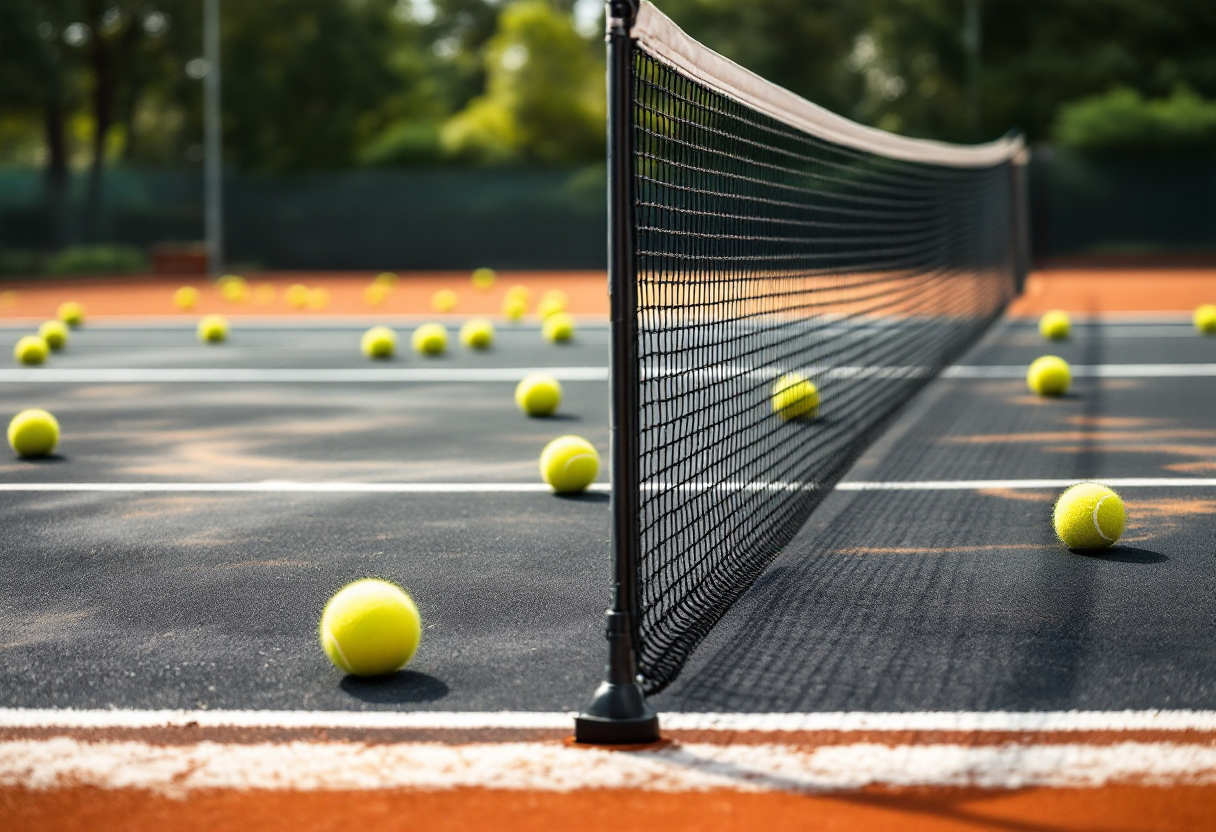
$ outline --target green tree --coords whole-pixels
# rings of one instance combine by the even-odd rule
[[[604,80],[601,44],[591,44],[575,31],[569,12],[542,0],[523,0],[507,7],[501,14],[498,30],[485,47],[486,93],[474,99],[445,125],[442,138],[446,151],[456,158],[481,162],[570,163],[602,159],[604,150]]]
[[[1147,99],[1134,90],[1118,89],[1062,107],[1053,130],[1056,143],[1061,146],[1087,152],[1158,153],[1173,152],[1216,153],[1216,101],[1205,100],[1181,86],[1170,98]]]

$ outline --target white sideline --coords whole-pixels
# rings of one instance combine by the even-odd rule
[[[663,729],[692,731],[809,732],[939,731],[951,732],[1216,731],[1216,710],[1122,710],[1112,711],[970,712],[966,711],[776,713],[660,713]],[[33,728],[83,729],[149,729],[169,727],[300,729],[355,729],[378,730],[409,729],[458,730],[495,729],[572,729],[575,712],[452,712],[245,710],[28,709],[0,707],[0,729]]]
[[[1191,378],[1216,376],[1216,363],[1195,363],[1191,364],[1136,364],[1070,365],[1072,377],[1117,378]],[[1024,378],[1027,372],[1027,365],[956,365],[943,369],[942,378],[975,379]]]
[[[606,367],[527,367],[520,368],[402,368],[350,369],[297,369],[179,368],[155,369],[131,368],[66,369],[50,368],[0,369],[0,383],[79,383],[92,384],[115,383],[334,383],[401,382],[454,383],[481,382],[517,382],[530,373],[545,373],[563,381],[604,381],[609,377]]]

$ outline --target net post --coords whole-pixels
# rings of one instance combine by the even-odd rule
[[[659,740],[658,716],[648,704],[637,678],[637,574],[640,540],[638,521],[639,509],[637,315],[637,292],[635,255],[632,111],[633,45],[628,35],[639,6],[637,0],[608,0],[608,207],[609,217],[608,268],[611,320],[610,393],[611,444],[610,465],[612,484],[611,513],[611,540],[614,580],[612,607],[606,613],[606,635],[610,651],[604,679],[583,711],[575,718],[575,741],[593,744],[642,744]]]
[[[1011,161],[1012,190],[1014,217],[1014,243],[1016,247],[1015,259],[1017,274],[1016,290],[1019,295],[1024,291],[1025,282],[1032,268],[1033,255],[1031,248],[1030,217],[1030,190],[1029,179],[1030,151],[1023,141],[1023,145]],[[1022,139],[1022,134],[1015,130],[1009,134],[1011,138]]]

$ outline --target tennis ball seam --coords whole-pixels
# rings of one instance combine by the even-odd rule
[[[1092,513],[1092,518],[1095,529],[1099,535],[1104,540],[1113,543],[1115,540],[1107,536],[1102,529],[1099,519],[1099,512],[1104,502],[1108,500],[1112,495],[1108,494],[1101,497],[1096,503]]]

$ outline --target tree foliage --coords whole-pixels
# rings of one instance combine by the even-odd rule
[[[1134,90],[1122,88],[1065,106],[1061,110],[1054,129],[1055,142],[1061,146],[1086,152],[1109,153],[1152,152],[1157,153],[1172,152],[1177,153],[1216,152],[1216,101],[1207,101],[1181,86],[1169,98],[1147,99]]]

